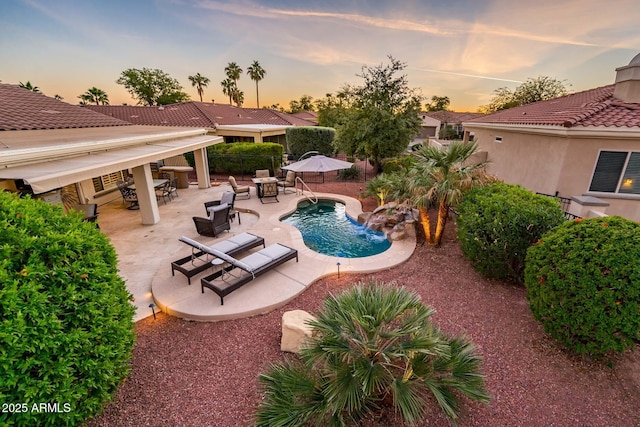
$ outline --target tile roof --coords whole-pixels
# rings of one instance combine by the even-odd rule
[[[578,127],[640,127],[640,104],[623,103],[612,96],[616,85],[612,84],[545,101],[538,102],[497,112],[483,117],[464,121],[469,124],[478,123],[561,126],[567,128]]]
[[[167,105],[159,107],[155,106],[103,106],[89,105],[85,108],[135,124],[163,126],[180,126],[214,128],[219,125],[240,125],[257,124],[280,125],[284,126],[291,125],[312,125],[313,123],[288,114],[269,109],[243,108],[231,105],[200,102],[192,101]]]
[[[78,106],[69,104],[15,85],[5,84],[0,84],[0,131],[25,130],[54,129],[85,128],[115,126],[127,126],[131,124],[126,122],[85,109]]]

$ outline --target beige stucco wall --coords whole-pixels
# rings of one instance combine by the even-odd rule
[[[633,139],[606,139],[602,138],[562,136],[541,132],[536,134],[532,133],[480,128],[466,126],[465,131],[474,133],[480,149],[488,153],[488,172],[509,183],[521,185],[531,191],[552,194],[558,192],[560,196],[567,197],[589,195],[597,197],[611,204],[606,209],[607,215],[618,215],[640,222],[640,196],[623,198],[603,193],[589,193],[588,190],[600,150],[640,151],[640,142]],[[502,136],[502,143],[495,142],[496,136]]]

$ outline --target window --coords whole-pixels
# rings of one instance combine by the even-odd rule
[[[502,143],[502,137],[500,136],[496,136],[495,138],[495,142],[498,143]]]
[[[92,178],[95,193],[116,186],[116,182],[119,180],[124,180],[128,175],[128,170],[123,170],[99,177]]]
[[[640,194],[640,152],[601,151],[598,159],[589,189],[589,191],[628,194]]]

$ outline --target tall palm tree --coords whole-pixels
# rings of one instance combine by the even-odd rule
[[[26,83],[19,82],[19,87],[24,88],[31,91],[38,93],[40,93],[39,87],[35,86],[34,86],[29,82],[31,81],[27,81]]]
[[[254,61],[247,69],[247,74],[249,74],[250,78],[255,81],[256,87],[257,108],[260,108],[259,98],[258,83],[263,79],[266,74],[266,72],[261,66],[258,61]]]
[[[229,78],[227,78],[221,82],[221,85],[223,90],[223,94],[229,96],[229,102],[230,106],[232,104],[233,96],[236,90],[236,86],[233,80]]]
[[[210,82],[210,79],[204,76],[203,76],[199,73],[198,73],[193,76],[188,76],[188,78],[191,82],[193,87],[196,87],[200,98],[201,103],[203,99],[204,88],[207,87]]]
[[[94,103],[97,105],[109,105],[108,96],[105,91],[95,87],[92,87],[82,94],[77,97],[81,99],[81,106],[88,103]]]
[[[446,224],[450,207],[456,206],[461,200],[464,193],[473,187],[485,185],[493,180],[485,171],[485,163],[466,163],[477,150],[477,143],[452,143],[444,148],[425,146],[420,150],[413,153],[416,157],[417,161],[414,167],[406,174],[407,184],[401,194],[395,194],[398,198],[407,200],[419,209],[421,220],[427,243],[439,247]],[[428,209],[437,205],[437,221],[435,231],[433,233]]]
[[[244,92],[236,88],[235,89],[232,96],[234,101],[238,107],[242,107],[242,106],[244,102]]]
[[[239,79],[243,71],[235,62],[230,62],[227,67],[226,66],[224,70],[228,78],[230,78],[234,83],[237,87],[237,82]]]
[[[380,411],[396,411],[410,424],[415,424],[423,419],[429,411],[429,403],[435,401],[451,420],[455,421],[460,410],[456,401],[459,393],[479,402],[487,403],[489,399],[479,370],[481,358],[476,355],[472,343],[460,337],[449,338],[439,331],[430,320],[434,310],[424,304],[416,293],[389,284],[362,282],[337,296],[326,299],[315,321],[309,323],[313,329],[312,336],[301,349],[301,362],[290,361],[273,367],[271,371],[259,377],[266,394],[257,412],[257,426],[316,426],[356,424],[368,415]]]

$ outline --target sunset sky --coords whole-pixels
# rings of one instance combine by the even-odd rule
[[[278,103],[286,108],[291,100],[307,94],[317,99],[340,89],[345,84],[360,84],[362,67],[388,63],[387,54],[405,62],[409,86],[420,90],[423,96],[449,96],[453,111],[473,111],[489,101],[495,89],[506,86],[512,89],[528,78],[547,76],[566,81],[572,93],[615,82],[615,68],[626,65],[640,50],[640,0],[546,0],[526,1],[500,0],[424,0],[382,1],[332,0],[328,1],[260,0],[223,1],[219,0],[0,0],[0,82],[14,84],[29,81],[48,96],[61,95],[67,103],[78,104],[78,95],[95,86],[107,92],[111,105],[136,103],[122,86],[114,83],[126,68],[159,68],[178,80],[194,101],[199,99],[187,76],[199,73],[211,79],[203,100],[229,103],[221,88],[225,66],[233,60],[245,71],[238,84],[245,94],[245,107],[256,106],[255,85],[245,70],[256,59],[267,72],[259,85],[261,106]]]

